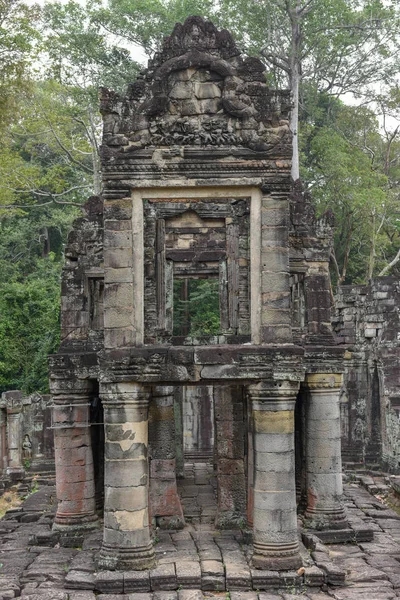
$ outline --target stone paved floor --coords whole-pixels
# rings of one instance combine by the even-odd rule
[[[200,508],[199,519],[195,519],[181,532],[158,532],[156,543],[158,566],[149,573],[142,573],[139,578],[137,573],[96,573],[94,559],[101,542],[101,533],[97,532],[87,537],[82,548],[69,548],[49,547],[52,542],[51,524],[55,508],[55,489],[46,485],[26,500],[22,508],[10,512],[0,523],[0,600],[22,596],[26,600],[154,600],[202,600],[206,598],[233,600],[389,600],[400,598],[400,516],[386,507],[358,484],[347,484],[345,488],[345,500],[350,517],[374,528],[374,542],[329,545],[319,544],[311,555],[319,565],[329,560],[333,566],[332,573],[346,571],[346,586],[321,585],[314,567],[307,567],[312,587],[305,585],[305,574],[290,573],[280,576],[276,573],[251,571],[246,560],[246,546],[240,532],[215,532],[211,524],[200,520],[211,516],[202,513],[211,502],[210,489],[203,489],[207,501],[197,503]],[[200,487],[209,485],[199,469],[194,468],[193,473]],[[186,481],[180,486],[188,492],[186,498],[190,499],[190,484]],[[258,591],[266,583],[279,589]],[[256,587],[256,576],[261,583],[260,588]],[[306,552],[305,560],[311,561],[310,554]]]

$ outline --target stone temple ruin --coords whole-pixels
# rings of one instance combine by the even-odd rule
[[[104,570],[143,570],[155,565],[151,525],[172,529],[184,527],[185,516],[176,479],[182,475],[183,438],[182,404],[190,390],[212,390],[212,435],[201,451],[209,454],[216,478],[216,525],[220,528],[249,527],[252,533],[253,565],[256,569],[287,570],[301,567],[297,525],[298,505],[311,529],[343,529],[347,525],[341,497],[340,398],[344,349],[333,335],[330,319],[331,297],[328,265],[332,235],[331,214],[317,220],[309,201],[299,189],[292,190],[290,171],[292,149],[288,118],[291,105],[289,92],[268,89],[261,61],[241,55],[230,34],[196,16],[179,25],[124,97],[104,89],[100,103],[105,126],[102,150],[103,197],[90,197],[69,238],[62,284],[62,341],[58,353],[50,358],[58,506],[54,527],[66,546],[87,531],[99,527],[99,512],[104,511],[103,541],[98,564]],[[214,309],[211,326],[200,311],[204,297]]]

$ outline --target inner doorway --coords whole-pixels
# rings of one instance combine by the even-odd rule
[[[184,386],[177,389],[182,409],[182,432],[183,476],[178,482],[178,487],[186,523],[207,523],[212,524],[216,521],[217,509],[217,482],[214,462],[214,398],[212,386]]]

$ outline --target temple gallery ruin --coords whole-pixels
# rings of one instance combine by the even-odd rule
[[[90,198],[69,237],[62,283],[62,340],[58,353],[50,358],[58,506],[54,527],[65,545],[92,528],[104,527],[98,566],[105,570],[143,570],[154,566],[153,528],[180,529],[186,522],[176,479],[182,476],[185,451],[208,457],[216,478],[216,527],[249,529],[252,533],[253,567],[266,570],[289,570],[301,567],[297,519],[298,510],[311,530],[340,529],[347,526],[341,495],[340,397],[344,349],[331,330],[329,259],[332,234],[332,215],[316,219],[308,197],[290,183],[292,145],[288,119],[291,108],[290,92],[272,90],[265,84],[265,68],[258,59],[242,56],[228,31],[218,31],[213,24],[193,16],[177,26],[124,97],[103,89],[101,100],[104,129],[102,152],[103,196]],[[192,409],[192,429],[188,425],[188,406]]]

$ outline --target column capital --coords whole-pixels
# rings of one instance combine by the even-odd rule
[[[104,407],[125,407],[130,406],[133,408],[148,408],[151,396],[151,390],[150,386],[132,382],[123,382],[119,383],[100,383],[100,394]]]
[[[53,402],[60,404],[64,403],[69,404],[74,403],[78,403],[82,401],[82,396],[88,396],[92,393],[93,385],[92,381],[88,379],[79,379],[74,376],[65,376],[65,378],[57,377],[58,378],[50,377],[50,390],[53,398]]]
[[[285,402],[295,402],[299,387],[299,382],[295,381],[281,380],[275,381],[265,381],[248,385],[247,390],[250,397],[253,402],[257,402],[261,404],[269,404]]]
[[[337,392],[337,390],[341,388],[342,384],[342,373],[307,373],[305,379],[303,386],[309,390],[318,392],[320,391],[325,393],[330,391],[329,390]]]

